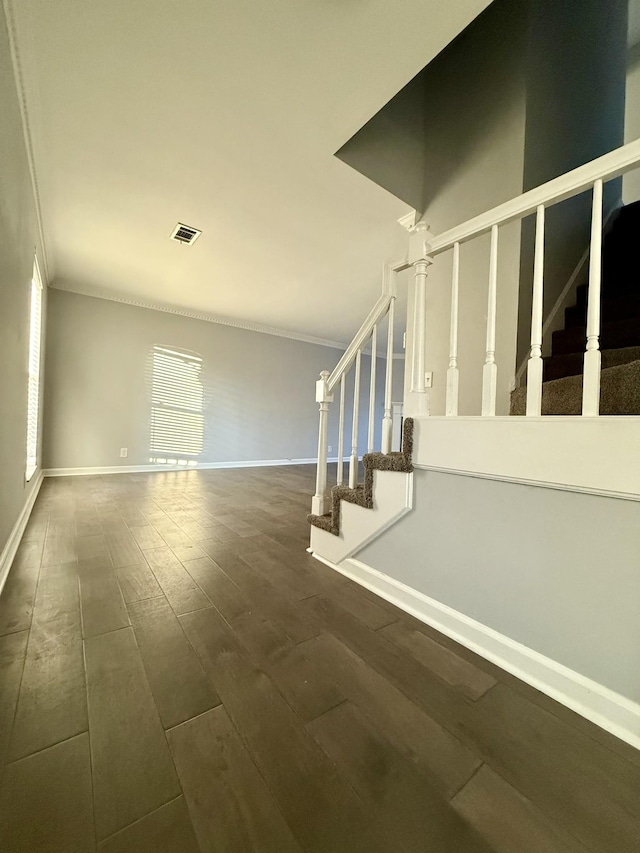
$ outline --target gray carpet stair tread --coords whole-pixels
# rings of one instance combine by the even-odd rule
[[[584,352],[575,353],[549,357],[544,359],[544,377],[549,381],[575,375],[581,374],[583,369]],[[602,369],[629,363],[640,359],[640,345],[620,348],[602,350]]]
[[[334,486],[331,491],[331,499],[332,509],[330,513],[320,516],[313,514],[308,515],[307,519],[311,525],[329,532],[337,536],[340,532],[341,513],[340,509],[342,500],[367,508],[373,508],[373,474],[375,470],[394,471],[408,473],[412,471],[413,431],[414,422],[412,418],[405,418],[403,428],[402,451],[385,454],[378,452],[365,454],[362,459],[365,470],[365,482],[353,488],[343,485]]]
[[[600,345],[603,350],[617,348],[635,346],[640,339],[640,317],[628,317],[616,321],[603,323],[600,332]],[[554,355],[569,354],[582,351],[586,341],[586,329],[582,325],[556,331],[552,335],[552,349]]]
[[[608,367],[602,370],[601,379],[600,415],[640,415],[640,359],[630,362]],[[543,383],[542,415],[580,415],[582,407],[582,375],[575,375]],[[520,387],[511,394],[511,415],[526,415],[526,387]]]

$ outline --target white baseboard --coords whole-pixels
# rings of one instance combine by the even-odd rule
[[[56,468],[44,469],[43,473],[45,477],[78,476],[110,474],[176,471],[191,471],[221,469],[262,467],[309,464],[317,464],[317,457],[312,458],[256,460],[220,462],[208,462],[200,463],[196,466],[153,464],[126,466],[89,467],[71,468]],[[327,459],[330,464],[338,461],[337,457]],[[345,457],[343,461],[348,462],[350,457]]]
[[[43,473],[41,469],[37,473],[29,495],[18,518],[0,555],[0,593],[2,592],[21,540],[40,489],[43,479]]]
[[[336,565],[314,554],[321,561],[432,627],[478,654],[636,748],[640,749],[640,705],[600,684],[541,654],[353,558]]]

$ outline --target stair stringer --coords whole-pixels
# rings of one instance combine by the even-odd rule
[[[341,517],[340,532],[336,535],[311,525],[310,551],[315,555],[333,563],[338,563],[354,555],[409,512],[413,506],[413,474],[395,471],[373,470],[373,508],[367,508],[345,501],[341,502]]]

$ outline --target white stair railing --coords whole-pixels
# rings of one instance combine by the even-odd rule
[[[374,452],[375,426],[375,408],[376,378],[377,350],[377,325],[375,325],[372,332],[371,341],[371,356],[370,379],[369,408],[368,439],[367,447],[369,453]]]
[[[527,416],[540,416],[542,411],[543,364],[542,357],[543,329],[543,294],[545,205],[539,205],[537,209],[536,222],[532,308],[531,341],[530,356],[527,367],[527,389],[526,412]]]
[[[600,327],[601,281],[603,198],[603,180],[599,179],[594,182],[593,192],[591,234],[591,244],[589,275],[587,319],[587,339],[584,363],[582,415],[595,416],[599,414],[601,359],[599,343]]]
[[[460,243],[454,243],[453,250],[452,281],[451,300],[450,331],[449,364],[447,375],[446,404],[446,416],[456,416],[458,412],[459,384],[458,355],[458,329],[459,307],[459,282],[460,260]]]
[[[345,394],[346,390],[345,379],[345,375],[343,374],[340,381],[340,409],[339,416],[338,439],[337,473],[336,485],[342,485],[344,477],[344,427],[345,405]]]
[[[497,386],[496,341],[497,297],[498,234],[498,225],[493,225],[491,232],[490,263],[488,297],[486,340],[486,353],[483,371],[482,410],[482,416],[494,416],[496,412]]]
[[[603,184],[640,166],[640,138],[436,236],[432,235],[424,222],[419,222],[411,234],[407,264],[415,269],[412,343],[408,370],[411,378],[410,411],[411,415],[430,414],[426,389],[426,343],[430,319],[427,313],[427,277],[430,264],[447,250],[453,250],[453,267],[451,291],[449,366],[447,372],[445,414],[451,417],[458,416],[460,370],[458,362],[459,320],[460,246],[482,235],[490,233],[490,248],[485,357],[483,370],[481,415],[492,418],[496,413],[499,369],[496,358],[498,287],[498,240],[500,227],[536,213],[536,225],[531,323],[531,340],[527,370],[527,392],[526,415],[532,417],[541,416],[542,409],[543,361],[542,356],[543,328],[545,215],[548,208],[588,190],[593,192],[591,227],[586,340],[584,359],[582,416],[599,416],[601,361],[600,351],[603,205]]]
[[[361,361],[362,350],[358,348],[355,364],[354,391],[352,421],[352,440],[351,453],[349,465],[349,487],[354,489],[357,484],[358,476],[358,432],[360,397],[360,383]]]
[[[393,425],[392,404],[392,378],[393,372],[392,368],[394,339],[395,303],[395,297],[390,302],[388,312],[388,327],[387,342],[385,387],[384,410],[381,446],[382,452],[387,453],[391,452],[392,442]]]
[[[352,489],[358,484],[359,456],[359,432],[362,354],[369,345],[371,356],[367,433],[367,451],[372,452],[375,448],[376,424],[376,387],[379,327],[386,319],[388,324],[386,348],[384,411],[380,431],[381,439],[380,450],[385,453],[391,452],[393,431],[392,398],[394,351],[394,329],[397,273],[409,266],[408,262],[404,260],[385,267],[382,293],[332,373],[323,370],[316,384],[316,400],[319,405],[318,465],[316,479],[316,489],[312,502],[312,513],[322,515],[329,511],[329,488],[327,472],[329,408],[334,399],[334,391],[339,384],[340,390],[340,402],[337,449],[338,453],[336,483],[341,486],[344,482],[345,418],[347,401],[346,376],[354,367],[354,385],[352,399],[352,416],[348,482]]]

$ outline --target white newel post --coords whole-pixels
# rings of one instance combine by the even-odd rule
[[[391,452],[392,448],[393,425],[392,406],[391,396],[392,392],[393,368],[394,324],[395,302],[395,296],[390,301],[388,316],[388,329],[387,346],[385,388],[384,413],[382,429],[382,441],[381,448],[383,453],[387,454]]]
[[[323,515],[328,512],[329,497],[327,493],[327,456],[328,434],[328,419],[329,405],[333,400],[333,395],[328,393],[327,381],[330,374],[329,371],[322,371],[319,379],[316,383],[316,400],[319,404],[319,423],[318,456],[316,483],[316,491],[312,501],[312,514]]]
[[[411,388],[407,407],[409,416],[429,415],[429,401],[426,385],[425,369],[426,357],[426,285],[429,265],[433,262],[429,254],[431,234],[427,224],[421,220],[410,235],[408,262],[414,268],[414,279],[413,334],[411,358]]]
[[[596,180],[593,190],[588,296],[587,319],[587,340],[584,360],[582,416],[598,416],[600,401],[601,364],[601,355],[599,342],[600,328],[601,300],[602,231],[603,223],[603,180]]]

